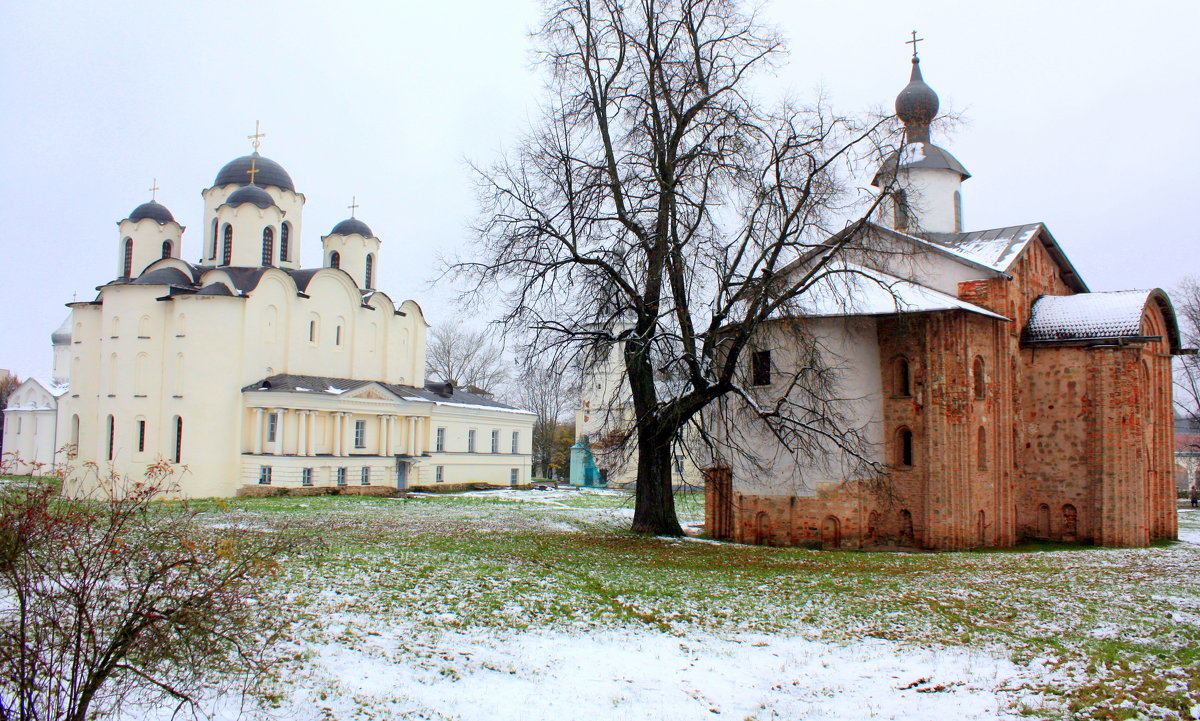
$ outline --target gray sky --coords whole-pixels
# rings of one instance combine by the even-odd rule
[[[255,119],[267,133],[261,152],[285,166],[306,198],[303,251],[306,266],[320,263],[320,236],[347,215],[351,196],[383,244],[379,285],[394,299],[417,299],[433,324],[453,317],[445,292],[430,286],[437,255],[466,242],[476,210],[467,159],[486,163],[507,147],[533,118],[541,82],[531,64],[529,32],[537,22],[540,4],[534,0],[279,2],[60,2],[0,3],[0,108],[0,255],[2,259],[0,365],[25,375],[49,375],[49,335],[65,317],[73,293],[86,299],[117,273],[117,222],[148,197],[152,178],[159,182],[158,198],[185,227],[184,258],[199,258],[201,197],[223,163],[248,152]],[[967,116],[953,137],[934,137],[974,174],[964,187],[964,221],[968,230],[1045,221],[1093,290],[1173,286],[1196,269],[1197,234],[1192,186],[1200,158],[1192,133],[1200,126],[1200,68],[1191,34],[1200,23],[1200,2],[1010,1],[1005,3],[775,0],[762,13],[784,31],[792,51],[772,86],[804,100],[821,87],[842,113],[890,106],[909,75],[908,31],[919,30],[924,77],[948,106]]]

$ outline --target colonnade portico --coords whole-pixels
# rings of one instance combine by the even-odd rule
[[[423,415],[370,411],[364,412],[332,411],[263,406],[253,406],[250,452],[254,455],[280,456],[284,455],[305,456],[327,455],[338,457],[357,455],[396,456],[400,455],[419,456],[427,451],[431,417]],[[373,422],[375,431],[374,442],[370,447],[355,448],[355,421]],[[272,413],[275,418],[274,441],[269,437],[269,420]],[[294,428],[294,446],[287,434]],[[323,432],[318,431],[318,419],[323,419]]]

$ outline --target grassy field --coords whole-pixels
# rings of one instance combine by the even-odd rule
[[[279,583],[289,602],[290,644],[265,701],[265,711],[286,718],[640,718],[653,704],[656,718],[1083,718],[1200,718],[1200,546],[1179,542],[1146,549],[1106,549],[1044,545],[1013,550],[931,554],[825,552],[634,536],[627,532],[632,499],[616,492],[503,492],[399,499],[340,497],[245,499],[206,505],[205,522],[268,529],[280,524],[297,525],[325,543],[285,560]],[[703,519],[702,498],[684,495],[678,501],[684,526]],[[1200,540],[1200,512],[1180,512],[1184,537]],[[574,684],[584,706],[557,700],[555,684]],[[472,694],[493,695],[480,705],[464,700]],[[598,657],[575,659],[572,644]],[[683,669],[654,675],[675,662]]]

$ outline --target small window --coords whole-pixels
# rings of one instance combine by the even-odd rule
[[[366,466],[361,468],[361,479],[360,483],[365,486],[370,484],[370,467]]]
[[[442,427],[436,429],[435,448],[436,452],[444,452],[445,448],[446,428]]]
[[[174,463],[181,463],[182,453],[183,427],[183,422],[182,418],[177,416],[175,419],[175,434]]]
[[[346,467],[338,467],[336,475],[336,484],[339,486],[347,486],[347,471]]]
[[[336,251],[331,251],[329,258],[329,267],[334,268],[340,268],[340,254]]]
[[[169,240],[167,240],[162,243],[162,258],[168,258],[172,257],[173,253],[173,243]]]
[[[374,254],[368,254],[365,263],[365,289],[370,290],[374,288]]]
[[[138,436],[137,449],[139,453],[146,451],[145,450],[146,426],[146,420],[137,420],[137,438]]]
[[[512,434],[511,443],[511,454],[519,454],[519,441],[520,435],[518,431],[514,431]]]
[[[955,232],[962,232],[963,223],[962,220],[962,196],[960,191],[955,191],[953,196],[954,206],[954,226]]]
[[[133,246],[133,242],[131,238],[126,238],[124,242],[124,247],[123,268],[122,277],[127,278],[131,277],[132,273]]]
[[[261,264],[264,266],[272,266],[274,262],[274,233],[272,228],[268,227],[263,230],[262,243],[262,259]]]
[[[317,325],[316,320],[311,320],[309,327],[309,342],[315,343],[317,339]]]
[[[335,327],[335,345],[340,347],[342,344],[342,327],[340,324]]]
[[[680,455],[676,455],[674,460],[675,464],[675,474],[682,476],[684,472],[684,456]]]
[[[499,442],[500,430],[493,430],[491,433],[491,454],[499,453]]]
[[[285,262],[290,261],[290,249],[289,245],[290,235],[290,223],[285,222],[281,225],[280,240],[280,262]]]
[[[278,425],[278,414],[273,412],[268,414],[267,419],[267,442],[272,443],[276,442]]]
[[[232,260],[232,250],[233,234],[232,227],[226,223],[223,232],[222,265],[230,265]]]
[[[751,365],[752,385],[758,386],[771,385],[771,352],[768,350],[754,351],[751,356]]]
[[[435,482],[444,482],[444,466],[439,465],[435,467]]]
[[[893,201],[895,217],[895,229],[899,231],[904,232],[908,230],[909,222],[909,207],[906,194],[904,190],[896,190],[893,196]]]
[[[520,468],[512,468],[510,471],[510,485],[518,485],[520,480]]]
[[[270,485],[272,478],[272,466],[260,466],[260,471],[258,481],[259,485]]]
[[[981,357],[977,356],[974,361],[973,368],[973,374],[974,398],[977,400],[983,400],[986,396],[986,378],[984,361]]]
[[[911,397],[911,377],[909,363],[905,358],[897,358],[895,366],[895,392],[898,397]]]
[[[909,467],[913,466],[914,455],[913,454],[913,436],[911,431],[907,428],[901,428],[897,434],[897,459],[898,465],[905,467]]]
[[[356,420],[354,428],[354,445],[356,449],[361,449],[365,448],[366,420]]]
[[[467,453],[474,453],[475,449],[476,431],[472,429],[468,431]]]
[[[107,431],[108,438],[107,443],[107,460],[112,461],[114,457],[115,427],[114,417],[110,415],[108,416]]]
[[[218,220],[214,218],[212,225],[210,258],[214,263],[216,260],[218,247],[219,225]]]
[[[306,468],[308,467],[302,469],[301,476],[301,486],[313,486],[313,481],[312,477],[313,473],[312,468]]]

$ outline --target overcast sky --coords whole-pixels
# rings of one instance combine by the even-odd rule
[[[395,299],[415,298],[435,325],[456,314],[443,290],[431,286],[437,255],[467,242],[476,210],[467,160],[490,162],[534,119],[541,80],[531,62],[529,31],[538,23],[537,0],[277,2],[157,2],[0,2],[0,137],[1,367],[45,377],[50,369],[49,335],[64,319],[73,294],[85,300],[118,272],[117,222],[148,197],[152,179],[157,177],[158,197],[185,227],[184,258],[200,256],[201,193],[224,163],[247,152],[256,119],[267,133],[260,152],[284,165],[306,199],[302,253],[306,266],[320,263],[320,236],[347,215],[352,195],[383,245],[379,286]],[[1195,174],[1200,165],[1200,70],[1193,34],[1200,23],[1200,2],[1011,1],[999,3],[774,0],[762,12],[789,40],[790,54],[771,87],[804,99],[821,87],[842,113],[890,106],[909,76],[908,33],[919,30],[924,77],[947,106],[967,116],[953,137],[934,137],[974,174],[964,187],[964,222],[967,230],[1045,221],[1092,290],[1173,286],[1198,271]]]

